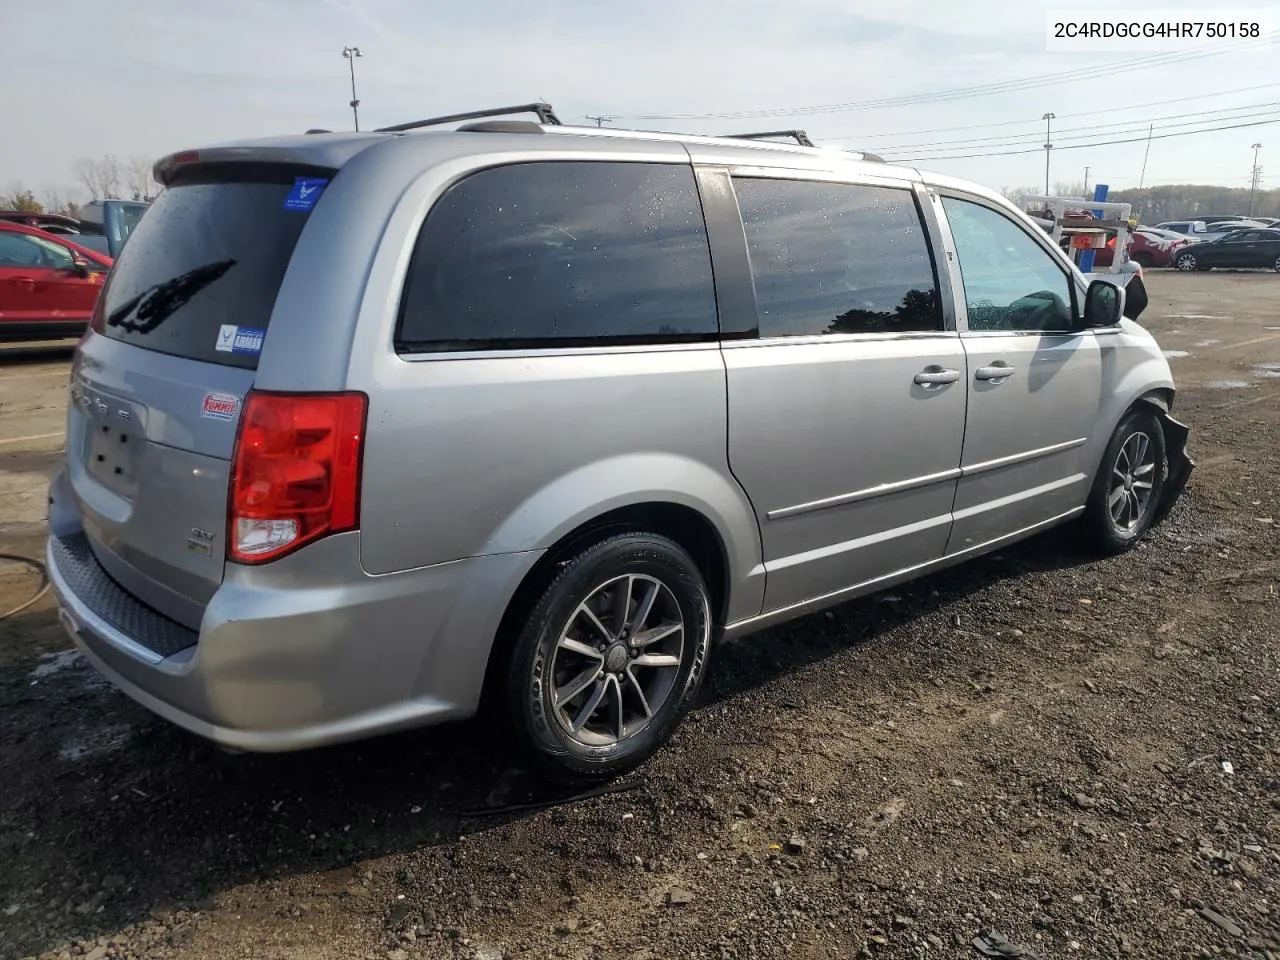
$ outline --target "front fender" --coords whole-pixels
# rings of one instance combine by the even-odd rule
[[[652,452],[623,455],[587,464],[562,475],[530,495],[493,533],[485,548],[486,554],[548,549],[569,534],[605,514],[626,507],[650,503],[674,504],[695,510],[713,524],[725,549],[730,603],[727,613],[728,622],[758,614],[763,600],[764,578],[759,527],[749,500],[736,482],[701,462],[670,453]]]

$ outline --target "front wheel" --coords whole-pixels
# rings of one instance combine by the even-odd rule
[[[565,564],[530,612],[512,650],[507,696],[509,713],[526,753],[546,775],[568,782],[606,779],[634,769],[651,756],[672,733],[698,693],[705,673],[711,636],[710,602],[705,582],[696,564],[677,543],[656,534],[634,532],[614,536],[582,551]]]
[[[1280,257],[1279,255],[1273,265],[1273,269],[1278,273],[1280,273]]]
[[[1200,268],[1194,254],[1186,252],[1178,255],[1175,260],[1175,266],[1177,270],[1184,272],[1193,272]]]
[[[1103,553],[1118,554],[1131,549],[1148,530],[1160,504],[1168,469],[1164,434],[1159,421],[1150,410],[1139,408],[1129,412],[1120,422],[1109,443],[1091,490],[1084,517],[1084,524],[1092,540]]]

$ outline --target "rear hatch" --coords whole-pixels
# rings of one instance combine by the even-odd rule
[[[180,168],[137,226],[109,277],[88,335],[79,348],[73,366],[67,442],[68,475],[92,551],[109,575],[143,602],[194,630],[224,575],[229,471],[239,414],[253,381],[281,282],[305,224],[332,171],[291,164],[239,163],[190,164]]]

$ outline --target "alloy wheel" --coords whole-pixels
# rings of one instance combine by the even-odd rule
[[[674,592],[656,577],[640,574],[625,574],[599,585],[577,606],[561,632],[552,658],[550,699],[554,715],[566,734],[586,746],[611,746],[643,731],[673,693],[685,648],[685,621]]]
[[[1188,253],[1180,255],[1177,259],[1176,264],[1177,269],[1184,272],[1190,272],[1195,270],[1197,265],[1194,255]]]
[[[1153,487],[1155,467],[1155,448],[1149,436],[1142,432],[1135,432],[1128,437],[1118,452],[1112,468],[1107,504],[1112,521],[1119,530],[1128,532],[1137,529],[1146,515],[1150,504]]]

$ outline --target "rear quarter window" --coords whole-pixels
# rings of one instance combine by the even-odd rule
[[[255,368],[283,277],[310,212],[284,208],[297,177],[331,178],[332,171],[246,164],[206,169],[194,168],[162,192],[138,222],[114,267],[103,295],[101,331],[105,336],[159,352],[222,365]]]
[[[707,235],[692,170],[688,165],[583,161],[551,161],[508,165],[476,172],[451,187],[430,210],[415,246],[402,300],[396,348],[408,352],[692,342],[719,336]]]

